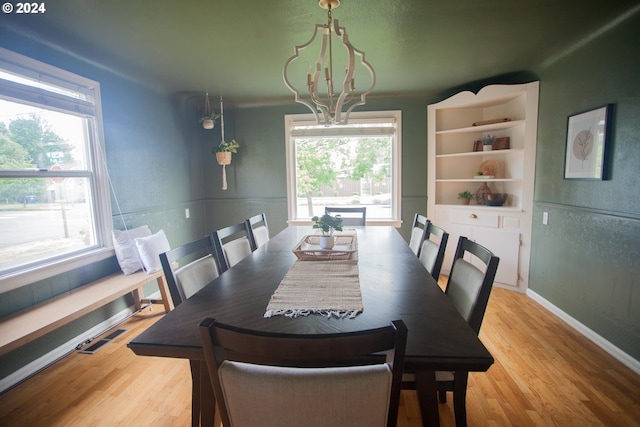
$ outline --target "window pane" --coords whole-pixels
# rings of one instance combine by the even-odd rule
[[[0,100],[0,169],[8,170],[37,168],[48,169],[55,164],[63,170],[87,170],[86,131],[86,119],[74,115],[57,112],[4,100]]]
[[[5,270],[50,258],[59,257],[94,246],[96,242],[89,188],[91,184],[87,178],[73,178],[55,179],[62,182],[54,182],[48,178],[1,178],[0,183],[0,190],[3,194],[0,207],[0,270]],[[10,198],[3,196],[10,192],[17,195]]]
[[[108,181],[100,111],[100,86],[97,82],[4,49],[0,47],[0,291],[9,290],[104,259],[110,255],[111,212]]]
[[[296,165],[297,219],[304,219],[323,214],[325,206],[367,206],[367,218],[376,219],[392,219],[392,138],[388,136],[381,137],[317,138],[295,138]]]

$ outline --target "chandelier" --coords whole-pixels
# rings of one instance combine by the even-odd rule
[[[340,6],[340,0],[319,0],[319,6],[328,10],[328,24],[316,24],[312,38],[307,43],[295,47],[295,54],[284,63],[283,77],[285,84],[295,95],[295,101],[306,106],[314,113],[317,123],[325,125],[347,124],[350,113],[356,107],[365,104],[367,95],[371,92],[375,84],[375,73],[372,67],[364,58],[364,52],[358,50],[350,43],[344,27],[340,27],[337,20],[332,20],[332,10]],[[359,71],[358,80],[365,76],[364,70],[368,71],[369,77],[365,77],[365,84],[370,82],[367,90],[363,92],[356,91],[356,67]],[[312,56],[305,60],[306,53],[302,51],[310,47],[315,43],[320,45],[320,52],[314,60]],[[334,64],[341,69],[343,62],[345,71],[334,74]],[[290,79],[296,80],[298,87],[307,87],[301,91],[295,88]],[[306,80],[300,80],[304,73],[302,67],[306,65]],[[316,42],[317,33],[322,33],[321,40]],[[359,56],[360,64],[356,62],[355,56]],[[338,49],[334,52],[334,42]],[[334,79],[338,86],[334,86]],[[340,92],[336,93],[337,88]]]

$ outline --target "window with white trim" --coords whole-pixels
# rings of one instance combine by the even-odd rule
[[[0,291],[6,291],[110,256],[111,213],[102,128],[99,83],[0,48]]]
[[[399,227],[401,222],[401,111],[352,112],[348,125],[326,126],[316,125],[312,114],[285,116],[288,218],[290,224],[308,224],[313,215],[322,215],[326,206],[365,206],[367,210],[367,225],[384,224]]]

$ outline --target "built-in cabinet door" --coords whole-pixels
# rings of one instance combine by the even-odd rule
[[[495,281],[505,285],[514,286],[518,286],[518,273],[520,238],[520,234],[518,230],[510,230],[491,228],[474,227],[449,223],[443,223],[439,225],[444,228],[449,234],[449,239],[445,253],[442,270],[443,274],[449,274],[453,261],[457,247],[459,237],[464,236],[471,240],[476,242],[489,249],[492,253],[500,258],[500,261],[496,275]],[[484,269],[483,264],[479,262],[474,262],[479,268]]]
[[[513,286],[517,286],[518,282],[519,249],[520,243],[520,234],[518,230],[490,229],[478,228],[473,228],[473,240],[490,250],[495,255],[500,258],[498,269],[494,281]]]

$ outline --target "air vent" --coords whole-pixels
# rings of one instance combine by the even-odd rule
[[[79,351],[79,353],[88,354],[93,354],[118,337],[128,331],[127,329],[116,329],[108,335],[85,348]]]

